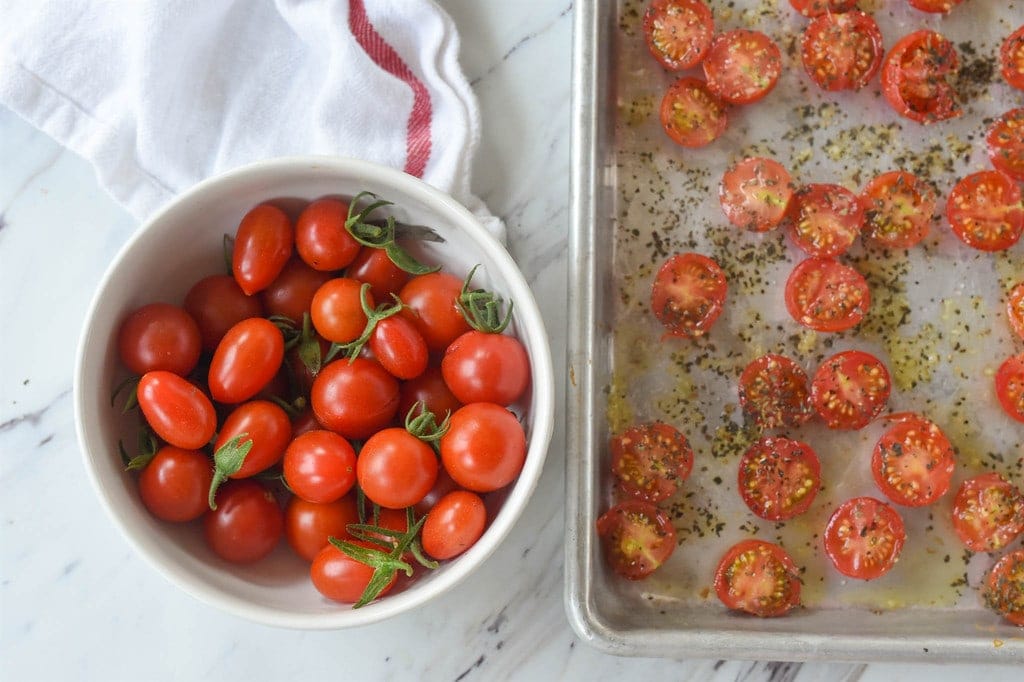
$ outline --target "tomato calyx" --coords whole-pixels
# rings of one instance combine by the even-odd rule
[[[434,414],[428,409],[424,401],[417,401],[409,411],[405,419],[405,428],[412,435],[418,439],[429,444],[436,450],[438,449],[438,441],[449,431],[451,420],[451,412],[447,413],[439,425]]]
[[[228,477],[238,472],[244,463],[245,458],[253,447],[253,440],[248,437],[248,433],[241,433],[218,448],[214,455],[214,474],[210,487],[208,497],[208,503],[211,510],[217,510],[215,498],[217,490]]]
[[[511,321],[513,305],[513,301],[509,301],[509,306],[503,318],[501,314],[502,298],[487,290],[470,288],[471,281],[476,271],[481,266],[477,264],[471,270],[464,281],[460,294],[456,302],[458,308],[466,322],[475,330],[484,333],[502,333]]]
[[[111,407],[114,407],[118,396],[127,390],[127,395],[124,406],[122,408],[122,414],[126,414],[138,406],[137,388],[141,377],[133,375],[124,380],[112,391],[110,403]]]
[[[367,322],[361,335],[353,341],[346,343],[333,342],[322,363],[327,364],[343,350],[350,364],[358,357],[363,348],[373,335],[377,325],[381,321],[397,314],[405,307],[400,298],[396,294],[391,294],[395,304],[390,305],[382,303],[374,309],[370,304],[368,297],[371,287],[369,283],[362,283],[360,289],[360,303]],[[312,343],[318,346],[314,338]],[[316,352],[319,356],[319,346]]]
[[[381,199],[372,193],[364,191],[357,194],[351,201],[345,225],[346,231],[361,245],[373,248],[382,249],[394,265],[405,272],[415,275],[427,274],[440,270],[440,266],[427,266],[419,262],[396,242],[396,222],[393,216],[388,215],[383,225],[368,222],[369,216],[376,210],[385,206],[393,205],[393,202]],[[361,210],[357,210],[357,206],[362,198],[367,196],[377,199]]]
[[[120,454],[126,470],[131,471],[144,469],[156,455],[160,448],[157,439],[151,430],[145,427],[139,429],[138,438],[138,446],[139,454],[134,456],[129,455],[124,445],[123,439],[118,441],[118,446]]]

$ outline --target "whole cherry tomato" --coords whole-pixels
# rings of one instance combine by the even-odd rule
[[[286,482],[295,495],[311,502],[328,503],[339,499],[351,490],[356,480],[356,453],[347,440],[334,432],[323,430],[313,430],[296,437],[286,448],[283,463],[283,471]]]
[[[284,340],[281,331],[268,320],[261,318],[250,318],[235,325],[227,332],[216,349],[209,368],[208,383],[212,397],[222,403],[239,403],[255,395],[274,378],[281,366],[284,355]]]
[[[199,327],[189,314],[180,307],[165,303],[152,303],[136,310],[125,319],[120,328],[118,336],[119,357],[124,365],[135,374],[141,375],[154,370],[165,370],[181,376],[187,375],[197,364],[201,350],[201,339]]]
[[[427,514],[437,503],[441,498],[454,490],[458,489],[458,486],[443,467],[439,467],[437,478],[432,488],[419,502],[414,505],[414,510],[417,518]]]
[[[328,544],[314,559],[310,569],[311,580],[318,591],[327,598],[342,603],[355,603],[359,600],[374,574],[373,568],[350,557],[334,546]],[[369,549],[379,551],[381,548],[371,543],[362,541],[353,541],[353,544]],[[379,594],[385,595],[394,585],[397,574],[390,581]]]
[[[217,426],[216,414],[212,404],[202,390],[183,378],[170,372],[157,370],[144,374],[138,383],[137,392],[139,405],[148,424],[158,436],[169,444],[188,450],[197,450],[206,445],[212,438]]]
[[[331,503],[313,503],[294,495],[290,500],[285,511],[285,535],[289,544],[298,555],[311,563],[320,551],[329,544],[328,540],[331,536],[341,540],[351,540],[347,526],[358,522],[356,502],[354,495],[347,495]]]
[[[452,274],[437,272],[412,278],[401,290],[399,297],[407,307],[401,313],[413,322],[432,351],[443,351],[457,338],[471,329],[457,304],[464,284]]]
[[[338,270],[350,264],[360,250],[360,245],[348,232],[345,227],[349,206],[344,202],[331,198],[324,198],[312,202],[301,212],[296,224],[295,245],[300,258],[312,268],[319,271],[327,271]]]
[[[530,365],[528,356],[521,342],[509,335],[488,333],[473,330],[462,335],[449,346],[442,360],[441,367],[445,382],[461,403],[486,402],[508,405],[516,401],[526,390],[530,377]]]
[[[459,555],[476,543],[483,534],[486,524],[486,511],[482,499],[472,492],[456,490],[440,499],[427,517],[422,529],[422,543],[424,551],[432,557],[439,560],[447,560]]]
[[[279,315],[290,319],[297,325],[301,325],[304,313],[310,312],[312,301],[315,293],[325,282],[331,279],[331,275],[311,268],[301,260],[293,257],[286,264],[278,276],[267,288],[260,292],[260,298],[267,315]]]
[[[291,422],[286,412],[272,401],[254,400],[239,406],[227,417],[222,426],[215,445],[215,450],[237,437],[242,436],[241,442],[252,441],[252,446],[245,458],[241,468],[229,477],[238,479],[249,477],[266,469],[280,461],[291,439]]]
[[[324,367],[313,382],[310,398],[316,419],[327,428],[349,439],[365,439],[391,422],[398,407],[398,382],[375,361],[357,357],[351,362],[344,360],[337,360]]]
[[[384,249],[376,248],[367,246],[362,248],[345,272],[346,276],[371,285],[371,293],[375,301],[385,302],[391,300],[391,294],[397,294],[412,276],[408,273],[402,270],[389,258]]]
[[[277,546],[283,531],[283,514],[273,494],[255,480],[228,481],[217,493],[217,509],[209,512],[204,518],[204,533],[207,544],[218,556],[232,563],[254,563],[269,554]]]
[[[431,447],[403,428],[388,428],[373,434],[364,444],[359,454],[356,470],[359,486],[370,500],[383,507],[399,509],[411,506],[421,501],[434,485],[438,470],[437,457]]]
[[[213,474],[212,463],[207,455],[197,450],[187,450],[173,446],[163,446],[141,473],[138,480],[141,499],[148,510],[156,517],[170,522],[186,522],[198,518],[208,509],[207,496]]]
[[[403,382],[400,389],[400,401],[398,412],[399,417],[405,418],[418,402],[423,402],[427,410],[431,411],[437,418],[439,422],[447,415],[455,412],[462,404],[454,395],[444,381],[440,367],[428,367],[422,374],[411,380]]]
[[[501,488],[515,480],[524,465],[526,453],[526,442],[524,429],[513,413],[499,405],[491,403],[472,403],[461,408],[452,415],[449,429],[439,441],[442,461],[446,470],[460,486],[475,492],[489,492]]]
[[[289,218],[278,208],[268,204],[261,204],[249,211],[243,218],[236,232],[233,250],[232,265],[233,276],[246,295],[253,295],[270,285],[280,272],[291,255],[294,243],[294,234]]]
[[[197,282],[189,291],[185,298],[183,307],[194,319],[198,326],[202,339],[203,350],[214,351],[221,340],[231,327],[248,318],[264,316],[264,311],[260,298],[247,296],[230,275],[212,275]]]
[[[429,359],[429,353],[426,343],[414,324],[406,318],[399,315],[394,315],[378,321],[368,343],[369,348],[373,355],[388,372],[399,379],[412,379],[420,375],[426,369]]]
[[[311,305],[311,317],[313,326],[320,335],[330,341],[338,343],[348,343],[360,337],[367,324],[367,317],[361,305],[360,296],[361,283],[351,278],[336,278],[328,281],[319,288],[313,297]],[[371,309],[374,305],[373,296],[368,296],[368,303]]]

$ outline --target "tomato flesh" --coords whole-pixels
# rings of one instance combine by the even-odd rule
[[[785,284],[785,304],[790,315],[799,323],[816,331],[833,332],[849,329],[857,325],[863,318],[870,306],[870,292],[866,281],[856,270],[831,259],[809,258],[796,266]]]
[[[703,63],[708,89],[722,100],[732,104],[750,104],[763,98],[775,87],[782,70],[781,53],[774,41],[762,32],[744,29],[722,32],[715,36]]]
[[[804,30],[801,46],[801,57],[805,71],[818,86],[827,91],[858,90],[867,85],[880,68],[883,56],[882,36],[877,23],[871,16],[859,11],[850,11],[843,13],[825,13],[813,19]]]
[[[836,569],[844,575],[861,580],[873,580],[885,575],[898,561],[906,536],[903,520],[896,510],[886,503],[871,497],[860,497],[846,501],[836,509],[827,523],[824,535],[824,543],[826,552]]]
[[[771,159],[759,157],[750,157],[740,161],[728,169],[723,176],[719,192],[720,203],[729,222],[738,227],[755,232],[765,232],[779,225],[787,213],[793,194],[792,177],[781,164]]]
[[[986,145],[989,158],[995,169],[1019,181],[1024,181],[1024,108],[1016,108],[1005,113],[991,124],[986,135]]]
[[[1001,406],[1008,416],[1020,422],[1024,422],[1024,353],[1011,357],[1004,361],[996,372],[995,379],[996,394]]]
[[[910,6],[921,11],[932,13],[948,13],[956,6],[960,4],[964,0],[908,0]]]
[[[993,552],[1005,547],[1024,531],[1024,496],[1019,489],[1000,475],[991,472],[965,480],[958,490],[953,502],[952,519],[955,532],[967,548],[976,552]]]
[[[1000,70],[1003,77],[1010,86],[1024,91],[1024,24],[1007,37],[1001,45],[1000,54]]]
[[[772,521],[781,521],[795,518],[808,510],[815,499],[820,483],[820,462],[812,447],[803,442],[781,437],[763,437],[745,452],[740,461],[738,472],[738,488],[744,502],[753,513],[761,518]]]
[[[983,582],[982,596],[986,606],[1002,616],[1015,625],[1024,626],[1024,549],[1018,549],[1001,558],[992,568]]]
[[[885,365],[871,354],[861,351],[846,351],[828,358],[815,373],[811,388],[811,399],[818,414],[830,429],[856,430],[864,427],[880,414],[886,405],[891,391],[891,378]]]
[[[983,251],[998,251],[1007,249],[1018,242],[1024,230],[1024,207],[1020,188],[1009,176],[997,171],[982,171],[967,176],[958,182],[950,192],[946,207],[947,218],[955,235],[968,246]]]
[[[715,572],[714,585],[717,596],[726,607],[762,617],[782,616],[800,603],[800,586],[799,573],[791,558],[782,547],[772,543],[754,539],[740,542],[727,551],[721,560]]]
[[[703,336],[719,317],[723,308],[727,287],[725,274],[714,260],[696,253],[673,254],[661,267],[656,277],[652,290],[651,307],[656,317],[671,335],[687,338]]]
[[[728,121],[725,107],[721,100],[710,90],[705,82],[692,77],[685,77],[678,80],[669,87],[662,100],[660,108],[660,120],[665,131],[675,143],[688,148],[702,147],[712,142],[723,134],[727,126]]]
[[[952,43],[940,34],[927,30],[921,30],[903,37],[884,58],[881,71],[882,91],[887,101],[898,114],[917,122],[928,124],[960,116],[962,112],[956,102],[953,88],[946,80],[946,75],[959,69],[959,59]]]
[[[886,248],[910,248],[928,236],[936,201],[935,194],[931,187],[911,173],[900,171],[890,171],[875,177],[866,186],[860,196],[865,212],[864,237]]]
[[[808,17],[816,17],[828,13],[838,14],[850,10],[856,6],[857,0],[789,0],[793,9],[803,16]]]
[[[643,19],[643,31],[649,51],[662,66],[674,72],[696,66],[705,56],[711,43],[714,29],[712,12],[703,0],[652,0],[645,11]]]
[[[672,426],[659,422],[633,426],[611,438],[611,468],[622,490],[630,496],[650,502],[658,502],[674,495],[680,486],[689,476],[693,465],[693,453],[685,436]]]
[[[1011,290],[1007,298],[1007,317],[1011,328],[1019,338],[1024,339],[1024,281],[1014,286]]]
[[[616,573],[629,580],[640,580],[650,575],[669,559],[676,547],[676,532],[667,514],[650,503],[637,500],[630,500],[614,506],[597,519],[596,526],[597,532],[602,541],[605,556],[609,564]]]
[[[789,234],[796,246],[809,255],[822,258],[838,256],[846,251],[860,234],[864,221],[864,209],[857,196],[842,186],[831,184],[810,184],[797,190],[794,196],[794,217]]]
[[[803,369],[789,358],[774,354],[767,354],[752,361],[744,370],[739,379],[738,397],[745,416],[764,428],[796,427],[809,421],[813,414],[809,399],[808,378]]]
[[[934,502],[948,491],[955,466],[955,453],[949,441],[936,424],[920,416],[908,414],[887,430],[876,444],[872,454],[871,468],[874,479],[880,490],[894,503],[910,507],[924,506]]]

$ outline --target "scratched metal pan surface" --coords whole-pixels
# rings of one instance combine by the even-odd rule
[[[744,155],[772,156],[788,167],[797,182],[838,182],[857,192],[874,174],[900,168],[920,173],[944,196],[959,176],[989,167],[982,145],[984,121],[1024,102],[999,76],[995,56],[1001,39],[1024,21],[1024,2],[967,0],[946,17],[916,12],[902,0],[862,0],[880,23],[886,49],[917,27],[939,30],[956,44],[963,64],[955,83],[965,110],[961,118],[926,127],[900,118],[884,103],[876,80],[858,93],[825,94],[809,84],[796,51],[804,21],[784,0],[709,0],[718,29],[753,28],[770,34],[783,48],[784,73],[776,89],[760,103],[730,110],[730,127],[718,141],[697,151],[674,147],[660,128],[657,111],[662,93],[674,77],[657,66],[642,44],[642,2],[585,0],[576,4],[574,59],[572,230],[570,242],[566,601],[570,621],[583,639],[605,651],[628,655],[796,660],[1024,662],[1024,633],[983,607],[976,588],[998,555],[966,553],[950,529],[951,492],[929,508],[900,508],[909,532],[902,558],[887,575],[870,583],[841,578],[820,548],[822,525],[839,502],[858,495],[881,496],[868,473],[869,454],[884,425],[837,433],[812,424],[787,435],[810,442],[822,460],[822,485],[809,512],[785,525],[762,522],[745,508],[736,491],[736,464],[750,434],[737,407],[736,379],[746,362],[768,351],[790,355],[810,373],[829,354],[856,347],[876,354],[888,364],[895,384],[888,410],[923,412],[942,426],[958,451],[954,487],[971,475],[994,469],[1021,485],[1024,428],[1001,413],[992,390],[992,372],[1002,359],[1019,351],[1003,313],[1006,287],[1024,276],[1023,245],[995,255],[970,250],[954,239],[938,208],[929,239],[908,252],[885,253],[857,244],[845,258],[867,277],[873,298],[871,312],[853,332],[817,335],[796,325],[785,311],[780,287],[799,257],[781,230],[766,234],[743,233],[726,224],[717,201],[717,183],[727,165]],[[673,556],[651,578],[635,582],[620,579],[605,565],[594,521],[612,502],[608,454],[609,436],[636,421],[666,420],[687,434],[696,456],[693,474],[667,504],[680,540]],[[802,606],[782,618],[759,619],[727,611],[710,590],[715,564],[730,545],[751,536],[781,543],[802,569]],[[696,251],[716,258],[731,280],[725,312],[705,338],[695,341],[667,337],[648,309],[651,283],[660,263],[676,251]]]

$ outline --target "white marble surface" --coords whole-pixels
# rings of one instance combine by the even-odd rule
[[[98,187],[92,167],[0,107],[0,319],[5,320],[0,347],[0,680],[231,679],[508,679],[867,680],[959,680],[972,673],[959,667],[823,664],[789,664],[613,658],[597,652],[575,638],[563,613],[563,427],[558,423],[544,477],[523,519],[487,563],[458,589],[407,615],[362,629],[337,632],[282,631],[248,623],[195,601],[161,578],[133,552],[110,523],[86,481],[73,428],[71,378],[76,341],[90,296],[108,262],[135,228],[135,222]],[[511,249],[534,288],[550,329],[559,377],[564,370],[571,17],[570,0],[524,0],[482,3],[477,0],[444,0],[463,34],[462,62],[481,100],[484,131],[473,187],[508,224]],[[990,681],[1021,679],[1020,668],[985,668]]]

